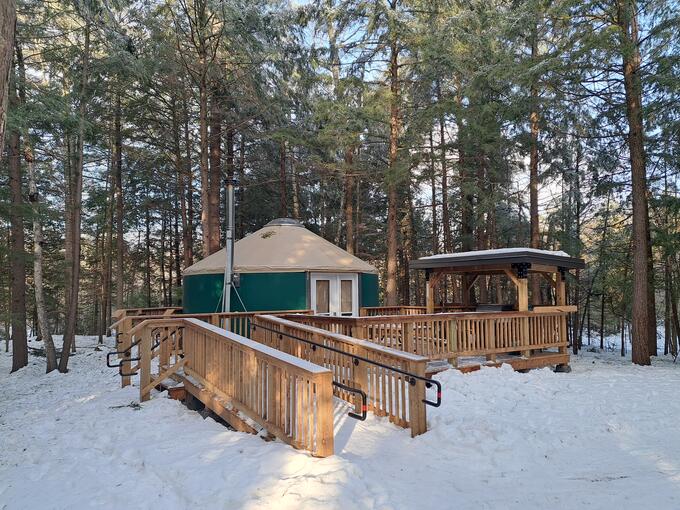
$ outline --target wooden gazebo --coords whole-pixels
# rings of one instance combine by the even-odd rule
[[[524,312],[530,311],[528,278],[528,274],[538,274],[545,278],[555,290],[555,306],[534,306],[533,311],[539,312],[554,311],[571,312],[576,311],[576,306],[568,306],[566,297],[565,276],[568,271],[585,267],[584,260],[575,258],[562,251],[551,251],[526,248],[505,248],[436,255],[421,258],[410,263],[411,269],[426,270],[426,303],[427,313],[435,313],[435,289],[442,278],[448,274],[462,275],[463,306],[470,307],[470,288],[481,275],[505,275],[517,287],[517,311]]]

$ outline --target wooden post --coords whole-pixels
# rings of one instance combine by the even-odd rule
[[[316,449],[314,455],[320,457],[326,457],[334,454],[333,405],[332,373],[327,371],[326,373],[318,374],[316,378],[317,400],[318,404],[317,439]]]
[[[517,278],[516,285],[517,285],[518,301],[518,311],[523,312],[529,311],[528,290],[528,278]]]
[[[452,319],[447,320],[448,330],[448,346],[449,352],[453,355],[450,357],[446,359],[454,368],[458,366],[458,325],[456,321]]]
[[[556,278],[556,306],[562,306],[567,304],[566,299],[566,291],[565,278],[561,273],[557,273]]]
[[[561,271],[556,274],[556,282],[555,286],[556,294],[556,306],[564,306],[567,304],[566,295],[566,289],[565,272]],[[566,321],[567,317],[565,312],[560,318],[560,341],[564,343],[558,349],[559,353],[565,354],[568,352],[567,343],[568,343],[567,336],[567,323]]]
[[[528,287],[528,278],[525,277],[517,277],[518,307],[518,311],[523,312],[529,312]],[[525,346],[529,346],[529,321],[528,317],[524,317],[521,322],[522,326],[521,330],[522,332],[521,345]],[[531,349],[524,349],[522,352],[522,356],[529,358],[531,355]]]
[[[141,333],[141,341],[139,345],[140,359],[140,403],[149,400],[151,390],[147,388],[151,380],[151,331],[149,327],[146,327]]]
[[[435,280],[429,270],[426,275],[426,313],[430,314],[434,313],[435,307],[435,290],[434,288],[435,284]]]
[[[463,304],[466,308],[470,306],[470,287],[468,284],[468,274],[461,274],[461,296]]]
[[[413,353],[415,352],[413,341],[413,330],[412,332],[413,323],[404,321],[401,325],[402,335],[403,348],[404,352]]]
[[[368,372],[369,368],[368,364],[363,361],[359,360],[358,364],[354,366],[353,375],[353,384],[358,388],[365,392],[367,396],[367,405],[369,404],[368,400],[369,398],[368,379],[369,381]],[[364,349],[357,348],[356,354],[360,356],[366,357],[366,353]]]
[[[495,337],[495,327],[496,319],[488,319],[484,322],[486,327],[485,329],[486,339],[488,348],[495,351],[497,347]],[[489,361],[496,362],[497,357],[495,352],[486,355],[486,359]]]
[[[159,337],[160,344],[159,347],[159,373],[169,366],[170,353],[171,331],[171,326],[166,328],[162,328]]]
[[[409,419],[412,437],[425,433],[427,430],[426,407],[423,401],[426,395],[426,390],[424,381],[417,379],[415,385],[409,384]],[[424,378],[427,361],[423,361],[409,362],[409,371]]]
[[[130,361],[125,361],[131,357],[131,352],[128,352],[131,348],[132,339],[129,333],[131,328],[132,320],[130,319],[126,319],[120,324],[121,329],[120,330],[121,334],[119,338],[120,342],[118,348],[118,352],[123,351],[123,354],[118,356],[123,358],[121,365],[121,369],[122,373],[130,373],[131,365]],[[121,377],[121,388],[130,385],[130,376],[124,376]]]

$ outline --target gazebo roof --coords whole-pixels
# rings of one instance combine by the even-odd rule
[[[411,269],[438,270],[447,270],[451,272],[473,272],[477,270],[484,271],[497,269],[502,270],[503,266],[507,267],[516,264],[529,264],[529,271],[533,265],[544,269],[549,267],[554,268],[575,269],[584,268],[585,264],[583,259],[572,257],[564,251],[553,251],[528,248],[503,248],[497,249],[472,251],[456,253],[434,255],[420,258],[410,263]]]

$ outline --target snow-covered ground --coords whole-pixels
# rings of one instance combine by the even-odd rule
[[[615,354],[587,353],[572,360],[573,371],[567,375],[539,369],[523,375],[504,368],[465,374],[449,371],[439,376],[445,389],[441,409],[428,408],[429,432],[412,440],[409,433],[371,415],[365,423],[338,417],[335,456],[316,459],[279,442],[267,443],[259,437],[234,432],[159,394],[139,407],[137,388],[120,389],[117,373],[105,366],[105,350],[94,351],[95,338],[78,338],[79,352],[72,358],[71,373],[44,375],[44,358],[31,356],[29,367],[9,376],[10,354],[0,354],[0,509],[65,508],[246,508],[359,508],[552,509],[556,508],[623,509],[633,508],[680,509],[680,365],[664,359],[655,360],[653,367],[634,367]]]

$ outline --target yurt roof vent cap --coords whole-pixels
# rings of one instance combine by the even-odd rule
[[[286,226],[303,227],[303,224],[297,220],[290,218],[278,218],[271,221],[265,225],[265,227],[278,226]]]

